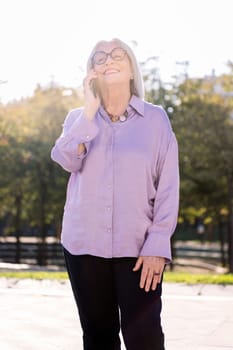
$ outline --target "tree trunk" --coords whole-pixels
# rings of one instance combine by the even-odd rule
[[[47,252],[46,235],[46,225],[43,223],[41,223],[40,230],[40,237],[38,245],[38,255],[37,262],[38,260],[38,265],[42,266],[46,266],[47,264]]]
[[[38,165],[38,174],[40,182],[40,221],[39,225],[40,233],[40,238],[38,248],[38,264],[41,266],[46,266],[47,262],[47,248],[46,239],[47,233],[45,216],[46,217],[45,213],[45,209],[47,192],[47,188],[46,184],[43,180],[43,175],[41,171],[40,172],[40,168]]]
[[[21,194],[17,194],[15,198],[16,215],[15,218],[15,229],[16,243],[15,262],[19,264],[21,261],[21,244],[20,240],[21,236],[21,218],[22,200],[22,196]]]
[[[233,273],[233,176],[229,176],[228,179],[228,209],[229,213],[228,218],[228,256],[229,272],[232,273]]]
[[[223,221],[221,215],[219,216],[218,225],[218,232],[220,244],[221,260],[221,264],[224,268],[226,265],[226,261],[224,247],[225,240],[224,239]]]

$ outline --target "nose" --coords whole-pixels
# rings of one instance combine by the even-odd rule
[[[107,54],[107,60],[106,58],[105,64],[109,64],[109,63],[113,62],[113,60],[110,53]]]

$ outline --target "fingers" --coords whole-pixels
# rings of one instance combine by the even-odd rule
[[[142,286],[140,285],[141,288],[145,287],[144,288],[147,293],[150,290],[151,286],[154,276],[153,272],[150,268],[148,271],[147,269],[146,279],[144,279],[146,280],[142,279]]]
[[[164,265],[158,277],[158,283],[161,283],[163,271],[164,271]]]
[[[140,288],[144,288],[147,293],[150,289],[155,290],[157,286],[158,283],[161,283],[162,275],[164,268],[165,263],[165,259],[164,258],[156,257],[141,257],[143,261],[143,265],[141,273],[140,284]]]
[[[138,271],[140,268],[143,262],[143,258],[141,257],[140,256],[137,260],[137,261],[133,269],[133,271]]]
[[[160,273],[159,275],[155,274],[154,269],[151,268],[144,265],[142,269],[140,283],[140,288],[144,288],[147,293],[150,289],[155,290],[157,286],[157,282],[158,284],[159,282]]]
[[[83,82],[84,86],[87,82],[88,83],[93,79],[97,78],[98,75],[97,74],[95,71],[96,70],[91,69],[83,80]]]
[[[90,115],[92,120],[93,119],[100,104],[100,93],[98,87],[97,80],[96,82],[98,75],[92,68],[83,81],[84,94],[85,104],[85,108],[84,108],[86,115]]]
[[[160,283],[161,283],[161,275],[163,274],[156,275],[158,274],[154,274],[153,279],[152,286],[152,290],[156,290],[157,284]]]
[[[97,78],[97,73],[93,70],[92,69],[84,79],[83,81],[83,85],[85,89],[90,87],[90,84],[92,80]]]
[[[145,290],[147,293],[150,289],[155,290],[157,286],[158,282],[159,284],[161,280],[161,274],[155,273],[154,270],[150,269],[145,270],[145,271],[142,270],[140,285],[140,287],[145,289]]]

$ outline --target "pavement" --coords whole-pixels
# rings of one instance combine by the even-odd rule
[[[23,280],[0,278],[0,350],[82,350],[82,334],[75,305],[68,280],[62,281],[43,280],[39,281],[27,279]],[[163,301],[162,322],[166,340],[166,350],[220,350],[233,349],[233,286],[205,285],[191,285],[171,283],[163,283]],[[124,345],[121,350],[125,350]]]

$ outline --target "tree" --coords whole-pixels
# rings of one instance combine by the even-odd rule
[[[38,255],[38,261],[40,265],[46,264],[46,253],[45,244],[49,226],[55,226],[57,231],[60,229],[60,224],[65,197],[65,188],[68,174],[63,171],[50,159],[50,152],[55,140],[60,133],[62,124],[69,109],[79,106],[82,101],[81,95],[75,90],[54,86],[43,89],[39,85],[33,96],[29,98],[3,106],[0,111],[0,148],[1,162],[0,188],[1,218],[11,217],[5,229],[5,233],[16,233],[19,250],[16,256],[16,261],[20,262],[20,237],[25,225],[37,228],[40,239]]]
[[[205,215],[208,222],[216,222],[222,233],[223,213],[228,214],[228,256],[229,270],[233,272],[233,259],[232,255],[233,247],[233,186],[233,120],[232,116],[233,104],[233,64],[229,61],[230,74],[226,74],[219,77],[212,76],[207,78],[195,79],[189,78],[187,72],[188,62],[181,62],[185,72],[177,76],[173,84],[165,85],[160,79],[156,57],[142,64],[145,82],[147,100],[155,104],[161,104],[168,113],[179,143],[181,183],[180,217],[192,219],[201,213]],[[220,238],[221,246],[223,246],[223,237],[221,232]]]
[[[232,79],[231,75],[227,76],[225,75],[220,77],[212,77],[208,79],[187,79],[179,88],[179,94],[176,96],[180,103],[174,114],[173,125],[176,132],[180,148],[181,177],[183,178],[181,200],[183,212],[190,205],[206,207],[209,215],[218,222],[222,210],[227,207],[228,215],[228,253],[229,257],[228,261],[230,271],[233,272],[232,242],[233,242],[232,218],[233,200],[233,138],[232,99],[226,99],[225,93],[219,93],[219,85],[225,92],[225,87]]]

